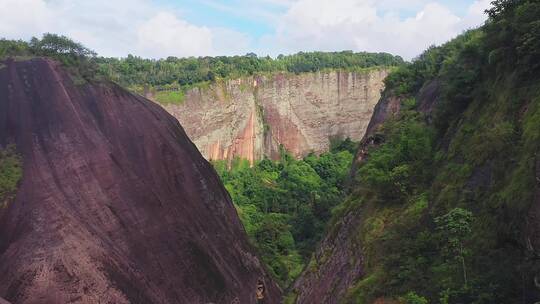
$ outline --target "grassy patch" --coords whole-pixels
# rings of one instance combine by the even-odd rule
[[[179,91],[166,91],[156,92],[154,96],[154,99],[158,102],[165,105],[173,104],[175,105],[179,105],[183,103],[185,99],[185,95],[183,91],[181,90],[177,90]]]

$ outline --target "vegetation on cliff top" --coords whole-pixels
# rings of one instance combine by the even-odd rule
[[[331,215],[330,210],[344,198],[343,182],[348,172],[356,144],[349,140],[334,143],[331,151],[318,156],[311,154],[298,161],[284,151],[279,161],[263,160],[250,167],[249,161],[236,159],[230,169],[225,161],[219,161],[214,164],[234,202],[246,230],[267,266],[283,287],[287,287],[300,273],[306,261],[310,256],[317,242],[320,238]]]
[[[183,92],[188,88],[220,79],[229,79],[265,73],[284,72],[298,73],[319,71],[331,69],[362,69],[383,66],[398,66],[404,63],[403,58],[385,53],[374,53],[345,51],[339,52],[302,52],[292,55],[280,55],[276,58],[266,57],[259,57],[252,53],[241,56],[196,57],[183,58],[169,57],[165,59],[146,59],[130,55],[125,58],[113,58],[97,57],[95,52],[76,42],[64,36],[47,33],[41,39],[33,38],[29,41],[0,39],[0,60],[10,57],[26,58],[40,56],[53,58],[72,68],[85,79],[105,78],[116,82],[139,93],[143,93],[146,89],[151,90],[158,94],[157,98],[165,103],[174,103],[181,102]]]
[[[292,55],[281,55],[276,58],[266,57],[259,57],[254,54],[248,54],[244,56],[232,56],[179,58],[173,57],[158,60],[146,59],[129,55],[127,58],[118,59],[114,58],[99,58],[101,71],[115,81],[125,86],[145,85],[152,86],[164,86],[174,84],[181,86],[191,85],[202,82],[234,78],[269,72],[288,72],[295,73],[312,72],[329,69],[367,68],[377,66],[396,66],[403,63],[402,58],[385,53],[355,53],[351,51],[341,52],[302,52]]]
[[[399,68],[388,77],[385,96],[395,95],[404,101],[399,117],[386,122],[377,136],[384,139],[384,144],[369,151],[369,156],[357,172],[354,190],[345,204],[335,209],[333,224],[338,225],[343,214],[360,211],[364,219],[355,236],[349,241],[357,243],[365,260],[365,276],[351,288],[343,301],[350,303],[370,303],[380,297],[400,298],[405,303],[529,303],[539,300],[534,282],[540,268],[535,249],[527,245],[525,236],[526,218],[533,202],[537,182],[534,169],[540,145],[540,2],[533,0],[499,0],[494,2],[486,25],[479,29],[467,32],[447,44],[429,49],[412,63]],[[432,112],[427,114],[418,102],[434,102],[418,99],[421,89],[435,84],[441,88]]]
[[[35,57],[46,57],[54,59],[62,63],[70,72],[74,76],[74,80],[79,83],[83,83],[89,80],[94,80],[102,77],[98,72],[98,66],[95,61],[96,53],[79,43],[72,40],[67,37],[49,33],[45,33],[41,39],[34,37],[29,41],[0,39],[0,61],[9,58],[13,58],[17,60],[23,60]]]

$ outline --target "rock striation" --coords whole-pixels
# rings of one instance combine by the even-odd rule
[[[7,204],[0,221],[0,298],[15,303],[279,303],[281,291],[268,275],[251,247],[231,201],[215,172],[188,138],[176,119],[154,103],[109,83],[75,84],[70,75],[54,61],[38,58],[20,62],[8,61],[0,69],[0,146],[15,143],[23,159],[23,177],[15,199]]]
[[[178,119],[184,127],[188,135],[207,159],[214,160],[230,160],[237,156],[252,161],[261,159],[265,156],[274,159],[279,158],[280,144],[296,157],[301,157],[311,152],[320,153],[327,151],[333,138],[349,138],[360,141],[364,134],[384,85],[383,81],[389,72],[383,68],[361,72],[329,71],[295,75],[285,73],[257,76],[215,83],[203,88],[195,88],[187,91],[183,103],[164,105],[165,109]]]

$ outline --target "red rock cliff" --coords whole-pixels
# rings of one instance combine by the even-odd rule
[[[233,80],[213,84],[206,88],[196,88],[188,91],[182,105],[164,105],[165,109],[175,116],[186,129],[187,133],[207,159],[231,159],[237,156],[251,161],[262,159],[265,155],[274,159],[279,157],[279,146],[282,145],[296,157],[302,157],[310,152],[321,153],[329,150],[330,139],[334,137],[360,140],[363,136],[384,85],[383,81],[388,73],[384,68],[363,72],[353,72],[337,71],[310,73],[305,73],[298,75],[284,73]]]
[[[263,303],[280,303],[280,291],[268,276],[248,243],[246,235],[229,197],[212,168],[204,159],[187,137],[177,120],[155,104],[111,84],[99,84],[76,86],[66,72],[51,60],[34,59],[26,62],[7,62],[0,70],[0,145],[16,143],[24,161],[23,178],[15,200],[10,203],[0,219],[0,297],[14,303],[255,303],[257,284],[263,283],[265,288]]]

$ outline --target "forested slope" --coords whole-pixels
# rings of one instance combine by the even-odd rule
[[[331,215],[330,211],[344,198],[345,192],[343,187],[357,143],[347,140],[334,142],[330,151],[319,155],[311,154],[302,159],[297,160],[283,149],[279,160],[275,161],[268,159],[256,162],[252,167],[247,160],[235,159],[229,167],[227,161],[215,161],[214,165],[234,203],[248,234],[273,275],[285,289],[300,273],[304,265],[311,255],[317,243],[323,235],[324,228]]]
[[[532,303],[539,300],[538,282],[540,245],[540,50],[540,1],[495,1],[487,22],[482,28],[467,32],[442,46],[430,48],[410,65],[400,68],[388,77],[386,91],[375,111],[372,122],[357,154],[352,192],[347,200],[334,210],[333,221],[326,237],[295,286],[291,296],[299,303],[372,303],[376,300],[399,300],[406,303]]]

